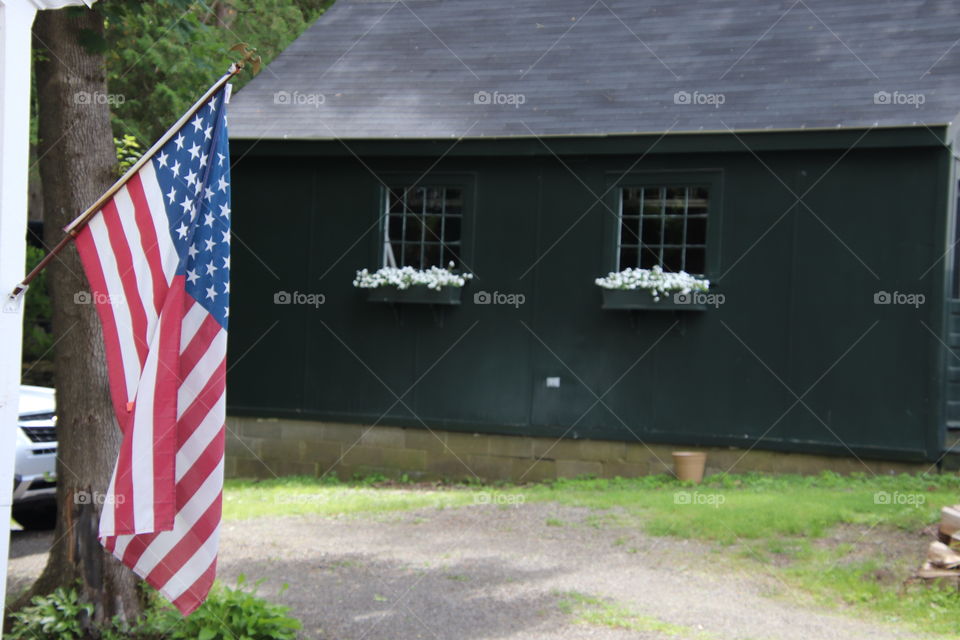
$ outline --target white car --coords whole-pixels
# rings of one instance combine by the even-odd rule
[[[56,456],[57,448],[55,395],[52,388],[21,385],[20,389],[12,512],[13,518],[26,529],[52,529],[56,521]]]

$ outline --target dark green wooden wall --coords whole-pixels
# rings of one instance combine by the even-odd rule
[[[851,149],[851,133],[794,135],[791,143],[742,142],[726,136],[698,153],[695,138],[653,148],[633,169],[634,173],[704,171],[717,178],[723,197],[713,199],[710,257],[715,291],[726,296],[723,306],[700,313],[603,311],[595,278],[612,269],[613,215],[597,202],[615,178],[633,166],[652,141],[465,141],[437,162],[452,142],[432,143],[234,143],[232,294],[228,407],[233,414],[282,416],[505,433],[742,446],[892,458],[935,459],[941,444],[945,262],[935,263],[948,246],[949,153],[936,140],[877,133]],[[377,268],[380,180],[430,170],[428,181],[467,176],[473,183],[473,201],[464,230],[464,259],[478,277],[466,287],[460,308],[400,307],[371,303],[351,284],[357,268]],[[527,301],[520,308],[473,305],[473,292],[523,293]],[[874,305],[876,291],[922,293],[927,299],[920,308]],[[276,291],[324,294],[323,306],[274,305]],[[547,389],[545,377],[560,376],[561,388]],[[615,188],[603,198],[614,209]]]

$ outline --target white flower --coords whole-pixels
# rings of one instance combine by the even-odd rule
[[[387,286],[392,286],[404,291],[411,286],[424,286],[432,290],[438,290],[445,286],[462,288],[467,280],[472,279],[473,275],[468,273],[456,274],[451,271],[455,264],[451,261],[449,269],[433,266],[426,270],[418,270],[408,266],[400,268],[392,267],[383,267],[371,275],[366,269],[358,270],[353,285],[358,288],[377,288]]]
[[[688,274],[684,270],[677,273],[664,272],[660,266],[656,265],[650,269],[628,268],[619,272],[611,272],[605,277],[596,279],[595,283],[602,288],[616,290],[632,290],[641,289],[649,291],[653,296],[654,301],[659,301],[660,297],[669,292],[679,292],[687,294],[693,291],[708,291],[710,284],[709,280]]]

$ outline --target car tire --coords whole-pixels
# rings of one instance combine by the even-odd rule
[[[50,530],[55,528],[57,512],[55,504],[36,505],[14,505],[12,508],[12,517],[26,530]]]

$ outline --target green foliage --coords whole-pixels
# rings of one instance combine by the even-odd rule
[[[240,575],[236,590],[216,584],[205,602],[194,612],[186,618],[155,594],[149,594],[149,603],[142,618],[129,624],[116,618],[95,633],[103,640],[292,640],[301,626],[300,622],[288,614],[288,607],[268,602],[256,596],[258,583],[247,588],[245,577]],[[93,611],[93,605],[82,602],[76,589],[59,588],[52,595],[34,597],[31,605],[12,615],[13,625],[10,640],[78,640],[89,636],[84,627]]]
[[[45,271],[33,281],[25,294],[24,313],[23,360],[32,362],[41,359],[52,360],[51,348],[53,343],[53,338],[51,330],[51,304],[47,284]],[[30,270],[39,263],[46,253],[43,249],[29,245],[26,248],[26,271]]]
[[[135,164],[144,151],[134,136],[127,134],[120,138],[114,138],[114,142],[118,163],[118,172],[121,176]]]
[[[149,143],[157,139],[202,93],[212,82],[222,75],[237,56],[228,51],[231,46],[242,41],[256,47],[266,65],[308,27],[332,4],[332,0],[236,0],[230,3],[169,0],[147,3],[113,0],[102,4],[107,24],[105,52],[110,92],[124,97],[112,105],[115,132]],[[249,81],[251,74],[243,73],[233,81],[236,89]]]
[[[51,640],[76,640],[84,637],[84,624],[93,611],[93,605],[82,602],[76,589],[60,587],[50,595],[34,597],[29,605],[18,612],[11,614],[13,625],[9,637],[13,640],[33,640],[40,638]]]
[[[293,640],[301,626],[299,621],[288,615],[289,607],[269,603],[255,595],[259,582],[246,589],[244,576],[239,576],[237,590],[215,585],[205,603],[188,617],[183,619],[175,609],[164,608],[152,625],[169,630],[163,635],[170,640]]]

